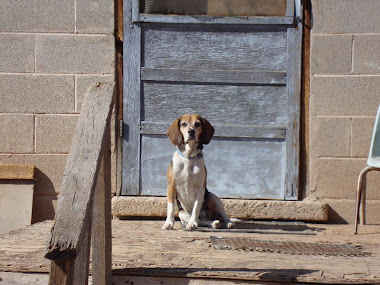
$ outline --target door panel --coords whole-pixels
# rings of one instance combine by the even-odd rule
[[[285,174],[284,145],[284,141],[280,140],[272,140],[268,141],[251,139],[236,139],[214,138],[209,145],[205,146],[204,153],[208,175],[207,183],[208,189],[221,197],[238,198],[252,198],[283,199],[283,187]],[[141,194],[146,195],[166,195],[166,171],[173,155],[173,148],[166,137],[158,136],[144,136],[142,138],[141,170],[142,169],[141,177],[142,185]]]
[[[143,104],[143,111],[144,121],[157,122],[169,122],[177,118],[186,113],[197,113],[205,115],[209,121],[215,124],[260,125],[287,125],[286,90],[285,86],[242,86],[220,85],[211,85],[148,83],[143,83],[143,90],[144,97]]]
[[[175,150],[167,138],[166,131],[173,120],[187,113],[197,113],[207,118],[215,128],[214,139],[203,149],[208,171],[208,189],[221,197],[273,199],[297,199],[298,191],[300,64],[302,24],[289,21],[291,10],[284,18],[249,18],[245,24],[241,18],[204,18],[200,17],[160,15],[132,15],[132,11],[139,11],[127,0],[124,7],[126,16],[124,52],[124,84],[123,195],[166,195],[166,171]]]
[[[278,31],[232,31],[228,29],[213,29],[202,27],[200,31],[193,28],[184,28],[166,27],[164,28],[148,28],[143,30],[143,38],[144,44],[143,59],[145,67],[164,68],[180,68],[201,69],[224,70],[286,70],[287,60],[287,39],[286,30]]]

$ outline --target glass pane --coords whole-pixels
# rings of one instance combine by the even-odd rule
[[[185,15],[196,15],[219,16],[286,16],[286,0],[144,0],[140,2],[141,12],[148,14]]]

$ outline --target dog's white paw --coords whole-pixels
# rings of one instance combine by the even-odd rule
[[[228,229],[231,229],[235,227],[235,223],[234,223],[231,221],[229,221],[229,223],[228,221],[226,225]]]
[[[174,221],[166,221],[163,226],[162,229],[169,230],[173,229],[174,223]]]
[[[218,220],[214,220],[211,225],[212,225],[212,228],[217,229],[219,229],[221,225],[220,221]]]
[[[198,228],[198,223],[195,221],[189,221],[189,222],[186,227],[187,230],[190,230]]]

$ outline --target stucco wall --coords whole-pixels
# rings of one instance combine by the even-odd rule
[[[380,1],[376,0],[363,1],[359,0],[312,0],[312,9],[313,21],[311,41],[311,80],[310,103],[310,152],[309,193],[328,203],[330,207],[330,220],[334,222],[354,222],[355,195],[358,174],[366,164],[374,120],[380,100],[380,16]],[[367,222],[372,223],[380,223],[380,176],[378,172],[369,173],[367,185]]]
[[[0,0],[0,164],[31,164],[37,167],[35,193],[33,207],[33,222],[53,218],[56,201],[68,152],[83,98],[88,87],[93,83],[101,80],[114,81],[114,4],[112,0],[32,0],[26,1]]]

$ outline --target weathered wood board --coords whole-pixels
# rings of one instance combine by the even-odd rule
[[[158,277],[157,281],[165,281],[160,277],[175,277],[188,282],[183,284],[194,284],[191,279],[212,280],[232,280],[237,283],[254,282],[261,284],[285,282],[289,284],[380,284],[380,267],[378,262],[380,257],[380,231],[379,226],[364,226],[360,228],[360,234],[354,236],[352,225],[335,225],[307,224],[308,229],[316,233],[315,235],[274,234],[262,233],[181,231],[177,222],[175,231],[163,231],[161,228],[163,221],[123,221],[113,220],[113,280],[119,280],[114,284],[126,284],[125,281],[139,281],[134,284],[149,284],[142,281],[144,277],[148,279]],[[43,258],[44,247],[48,238],[52,222],[43,222],[6,235],[0,235],[0,279],[4,272],[47,273],[49,269],[49,261]],[[364,251],[371,252],[370,256],[353,257],[296,255],[238,250],[223,251],[210,247],[209,236],[238,237],[248,237],[254,239],[274,241],[281,241],[331,243],[349,243],[363,247]],[[255,229],[276,229],[270,224],[254,223]],[[181,284],[183,283],[164,283],[168,284]],[[290,234],[293,228],[288,228]],[[210,281],[204,284],[214,284]],[[35,284],[47,284],[42,282]]]
[[[167,68],[184,68],[218,70],[273,70],[282,71],[287,70],[287,47],[286,30],[272,31],[252,30],[235,32],[230,30],[206,28],[198,29],[171,28],[165,27],[164,28],[144,29],[143,36],[144,47],[143,52],[144,67]]]
[[[269,126],[287,124],[287,112],[286,107],[287,103],[285,86],[276,87],[278,86],[265,87],[261,86],[236,86],[214,85],[151,83],[145,83],[143,89],[144,99],[143,120],[150,122],[170,122],[184,114],[189,113],[197,113],[206,117],[212,124],[255,125],[262,125]]]
[[[128,25],[125,30],[125,36],[131,39],[124,48],[126,59],[125,69],[129,71],[125,79],[124,162],[123,195],[162,195],[165,191],[165,171],[171,156],[163,136],[166,132],[165,126],[169,126],[173,120],[187,113],[196,113],[207,118],[216,129],[217,140],[209,150],[211,159],[208,168],[213,170],[215,177],[210,176],[209,184],[214,185],[222,196],[233,198],[239,197],[250,198],[296,200],[298,196],[299,93],[300,59],[302,26],[294,19],[294,1],[286,1],[286,17],[245,17],[194,17],[187,15],[164,15],[140,14],[139,1],[134,0],[125,11]],[[229,156],[234,163],[226,164],[227,160]],[[230,165],[221,169],[213,166]],[[263,152],[268,158],[262,159]],[[270,159],[267,152],[273,153]]]
[[[282,186],[285,175],[285,161],[282,155],[285,146],[284,141],[275,140],[271,141],[267,141],[247,139],[242,139],[228,140],[216,138],[209,145],[204,147],[204,157],[207,167],[208,178],[207,183],[208,190],[216,194],[220,197],[239,198],[248,198],[253,196],[260,198],[283,199],[283,195]],[[166,171],[175,150],[166,137],[142,136],[142,154],[141,158],[142,170],[142,195],[166,195]],[[160,150],[158,153],[155,145],[160,144]],[[231,142],[235,144],[231,149]],[[269,180],[265,177],[273,177]],[[265,192],[260,190],[265,188]]]

